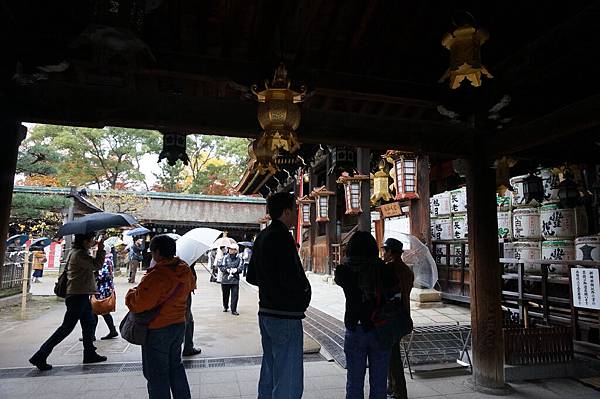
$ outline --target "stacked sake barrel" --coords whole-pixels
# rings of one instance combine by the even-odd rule
[[[458,266],[460,263],[462,255],[462,244],[465,243],[465,254],[468,258],[468,244],[466,244],[468,237],[467,203],[466,188],[449,191],[434,195],[430,200],[431,234],[436,262],[441,265],[447,265],[447,247],[446,242],[450,242],[450,255],[451,263]]]
[[[504,247],[504,256],[508,258],[515,258],[524,262],[542,259],[553,260],[575,260],[575,244],[574,240],[578,235],[587,234],[587,216],[583,207],[569,209],[560,207],[558,200],[558,187],[559,177],[550,169],[541,169],[537,171],[542,178],[544,187],[544,199],[542,204],[532,203],[525,205],[523,195],[523,183],[526,175],[513,177],[510,181],[513,190],[509,209],[498,207],[498,235],[500,240],[505,242]],[[552,274],[566,275],[568,271],[567,265],[551,264],[548,272]],[[531,274],[541,274],[541,269],[540,265],[525,263],[525,272]],[[513,221],[508,228],[508,220]]]

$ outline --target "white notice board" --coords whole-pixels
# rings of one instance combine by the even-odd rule
[[[600,310],[600,283],[599,270],[594,268],[572,268],[571,271],[572,289],[573,295],[573,306],[581,308]]]

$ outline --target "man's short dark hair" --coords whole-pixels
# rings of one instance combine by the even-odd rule
[[[165,258],[171,258],[175,256],[176,252],[176,244],[175,240],[167,235],[158,235],[153,238],[150,243],[150,252],[158,251],[161,256]]]
[[[394,254],[402,254],[403,252],[403,243],[400,241],[396,239],[392,238],[388,238],[385,242],[383,247],[385,248],[383,249],[389,250]]]
[[[270,216],[272,220],[279,219],[283,213],[285,209],[289,209],[293,210],[295,206],[295,197],[290,193],[285,192],[281,192],[270,195],[267,199],[267,212]]]

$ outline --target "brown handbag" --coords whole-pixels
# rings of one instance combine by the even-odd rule
[[[116,307],[116,295],[114,289],[110,296],[104,299],[99,300],[95,298],[95,295],[92,295],[91,300],[91,304],[93,313],[98,316],[107,314],[115,311]]]

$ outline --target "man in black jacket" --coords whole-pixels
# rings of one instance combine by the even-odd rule
[[[289,193],[277,193],[267,198],[267,212],[272,220],[271,224],[258,235],[254,243],[253,252],[247,272],[247,282],[259,287],[259,323],[262,341],[263,355],[258,392],[258,399],[285,398],[293,399],[303,397],[303,337],[302,320],[311,298],[311,288],[299,258],[294,240],[289,231],[296,223],[297,217],[295,197]]]

